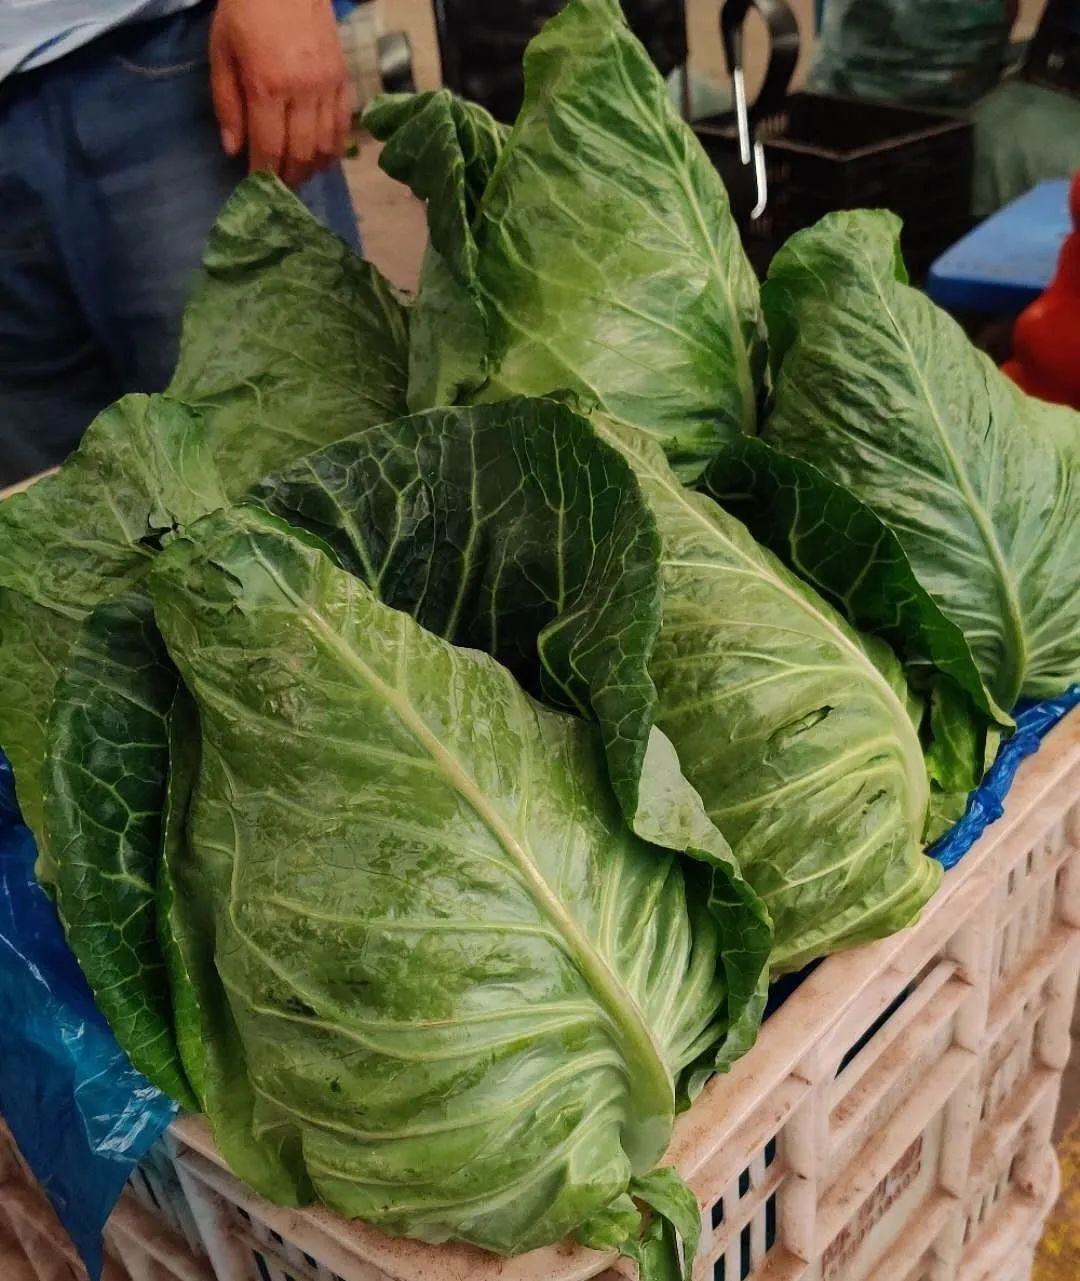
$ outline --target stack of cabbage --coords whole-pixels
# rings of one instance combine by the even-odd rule
[[[0,735],[71,944],[119,1040],[141,1071],[188,1107],[203,1110],[230,1165],[264,1194],[289,1205],[311,1201],[432,1242],[455,1238],[514,1253],[567,1235],[633,1255],[648,1278],[690,1265],[698,1216],[692,1195],[660,1163],[676,1112],[753,1041],[769,976],[911,923],[938,881],[923,846],[955,817],[1022,698],[1060,692],[1080,668],[1078,416],[1021,396],[905,278],[887,213],[839,214],[791,240],[760,289],[742,254],[722,186],[612,0],[574,0],[529,47],[525,106],[510,132],[445,92],[379,101],[368,112],[388,169],[428,202],[431,236],[419,297],[405,302],[267,177],[248,179],[219,219],[187,317],[179,369],[166,396],[129,397],[100,416],[63,470],[0,506]]]

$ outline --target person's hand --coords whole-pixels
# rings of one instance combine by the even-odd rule
[[[213,19],[209,48],[213,99],[225,152],[236,156],[247,143],[251,170],[269,170],[294,187],[337,160],[344,150],[351,121],[351,92],[331,0],[219,0]]]

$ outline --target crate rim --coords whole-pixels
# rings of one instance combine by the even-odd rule
[[[878,156],[886,156],[897,149],[936,139],[953,133],[972,132],[972,121],[961,114],[921,107],[914,107],[881,99],[861,99],[835,94],[812,93],[801,91],[791,97],[803,96],[853,107],[880,107],[922,118],[922,122],[912,119],[912,131],[882,142],[846,151],[797,142],[792,139],[761,137],[767,154],[771,151],[791,155],[805,156],[838,164],[846,164]],[[728,122],[724,116],[713,116],[690,122],[693,132],[710,138],[736,142],[738,137],[734,121]],[[724,118],[725,124],[712,123]]]

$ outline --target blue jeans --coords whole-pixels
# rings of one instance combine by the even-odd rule
[[[176,359],[182,308],[209,229],[225,200],[245,172],[245,162],[228,158],[221,147],[209,91],[207,40],[212,5],[206,4],[163,20],[129,25],[42,69],[19,74],[0,85],[0,488],[61,462],[98,411],[125,392],[161,390],[169,381]],[[325,225],[359,249],[356,221],[340,168],[313,179],[299,194]]]

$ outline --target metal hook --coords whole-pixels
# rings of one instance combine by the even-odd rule
[[[768,202],[767,175],[764,146],[761,142],[755,140],[753,150],[757,201],[750,213],[751,220],[757,220],[765,211]]]
[[[745,167],[753,166],[756,186],[756,202],[749,215],[752,220],[759,219],[766,209],[768,200],[766,167],[764,149],[754,136],[746,97],[745,78],[742,63],[742,26],[749,4],[737,0],[729,0],[723,16],[725,45],[732,83],[738,139],[740,163]]]
[[[743,167],[753,166],[756,198],[750,217],[753,221],[761,217],[768,204],[767,168],[764,147],[755,137],[755,122],[781,106],[796,65],[799,49],[798,25],[786,0],[724,0],[720,15],[721,37],[732,82],[740,161]],[[765,22],[769,35],[769,59],[760,93],[752,107],[747,101],[743,62],[743,29],[749,8],[754,8]]]

